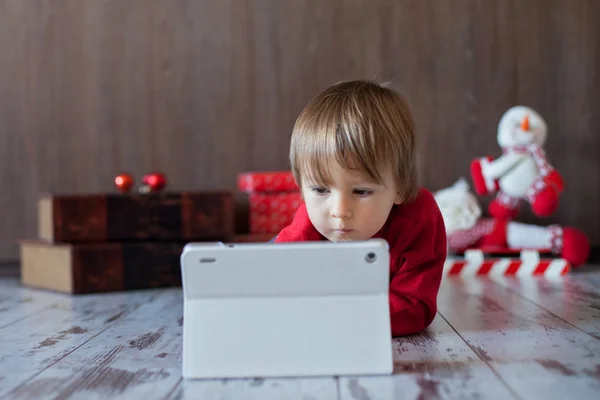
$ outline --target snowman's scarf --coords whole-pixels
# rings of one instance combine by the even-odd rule
[[[508,153],[513,152],[522,154],[526,153],[531,155],[539,170],[540,175],[533,183],[527,191],[525,196],[530,203],[533,203],[540,192],[548,186],[548,181],[547,183],[545,177],[553,171],[553,167],[548,162],[544,151],[537,143],[524,146],[511,146],[502,148],[503,153]]]
[[[521,154],[526,153],[531,154],[540,172],[541,177],[544,177],[550,173],[553,169],[553,168],[548,162],[544,151],[539,145],[535,144],[531,144],[524,146],[511,146],[502,148],[503,153],[508,153],[512,152]]]

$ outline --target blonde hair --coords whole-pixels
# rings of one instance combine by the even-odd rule
[[[357,80],[337,84],[325,90],[312,99],[298,117],[293,129],[289,155],[293,176],[300,187],[304,177],[320,185],[327,186],[331,181],[328,169],[329,163],[335,159],[344,169],[357,169],[379,184],[384,184],[380,171],[384,168],[390,168],[403,201],[409,201],[415,198],[418,190],[416,179],[416,143],[414,131],[414,123],[408,104],[402,95],[391,88],[373,81]]]

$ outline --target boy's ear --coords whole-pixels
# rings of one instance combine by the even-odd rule
[[[396,195],[396,197],[394,201],[394,204],[399,205],[403,203],[403,196],[401,195],[399,191],[398,191]]]

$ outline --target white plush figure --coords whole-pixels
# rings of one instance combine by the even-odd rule
[[[443,217],[446,230],[447,233],[471,229],[479,220],[481,216],[481,209],[475,196],[470,192],[468,183],[464,178],[460,178],[456,183],[449,187],[437,191],[434,196]]]
[[[547,135],[547,125],[543,118],[533,109],[523,106],[515,106],[506,111],[499,122],[497,136],[498,145],[502,148],[503,155],[496,159],[486,157],[475,160],[471,163],[471,173],[476,193],[482,195],[497,193],[496,198],[490,203],[489,210],[490,214],[497,218],[514,218],[517,214],[521,200],[525,200],[531,204],[532,210],[537,216],[546,217],[554,213],[558,206],[560,194],[565,186],[561,176],[547,161],[543,148]]]
[[[434,197],[443,217],[448,240],[448,248],[450,252],[458,253],[471,248],[479,248],[490,251],[498,251],[532,249],[548,251],[561,256],[575,266],[585,263],[589,255],[589,242],[587,236],[582,232],[574,228],[557,225],[545,226],[540,226],[493,218],[481,218],[481,208],[465,179],[461,178],[453,185],[435,192]]]

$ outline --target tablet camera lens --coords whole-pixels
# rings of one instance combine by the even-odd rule
[[[376,259],[376,254],[372,252],[368,252],[365,258],[367,262],[371,263],[375,261]]]

